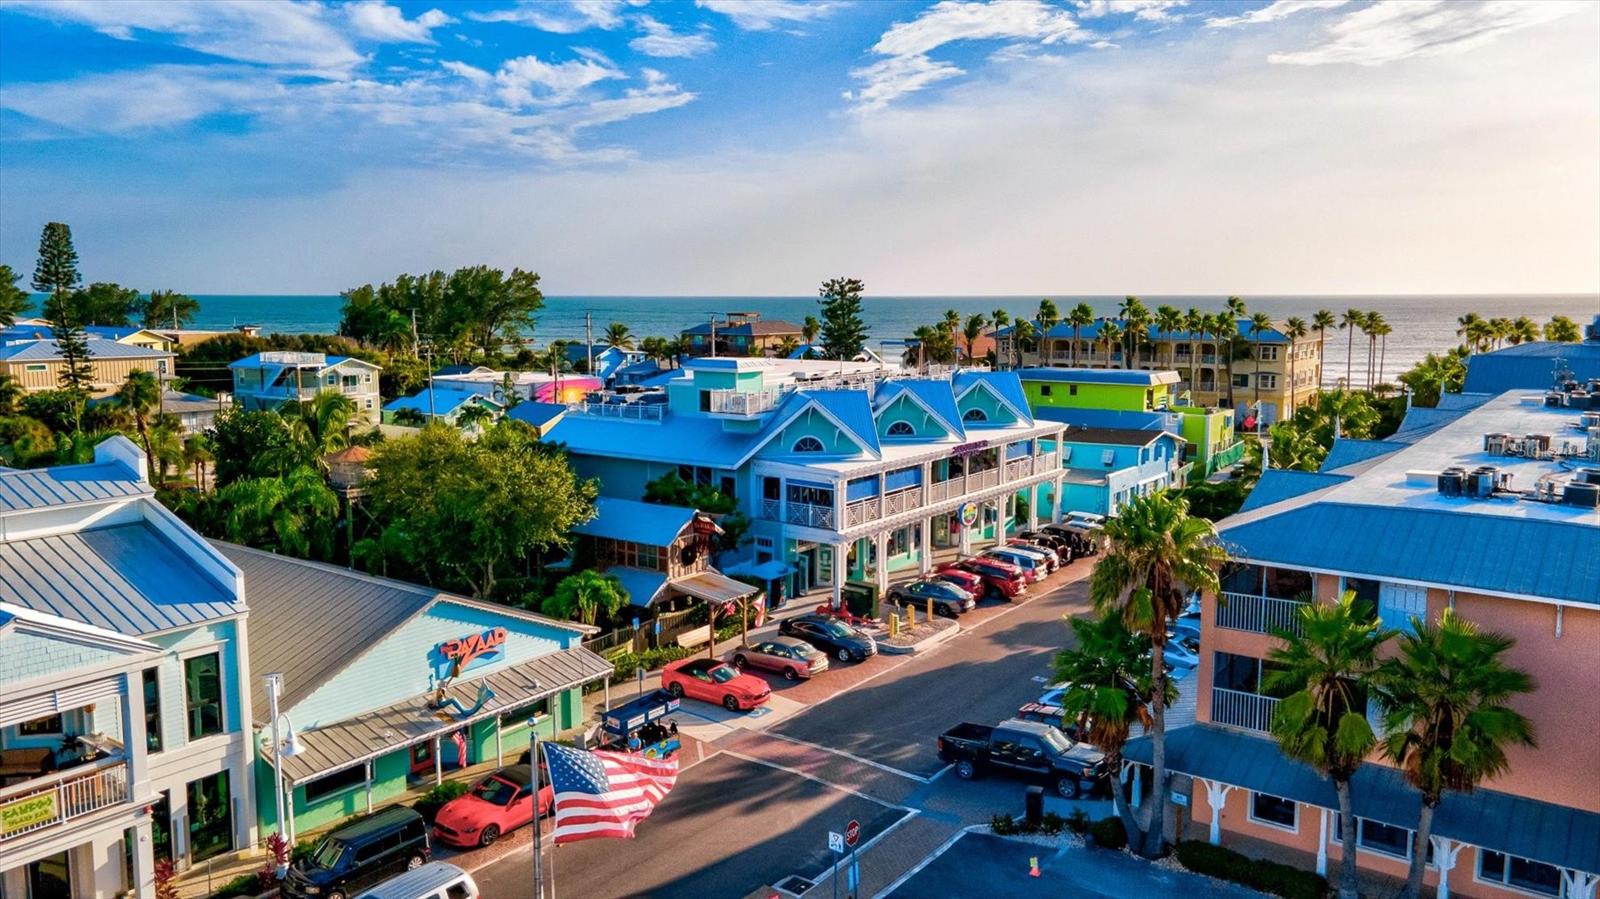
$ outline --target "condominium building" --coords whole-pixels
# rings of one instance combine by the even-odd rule
[[[1470,793],[1448,792],[1434,815],[1426,879],[1442,896],[1594,898],[1600,878],[1600,746],[1592,735],[1600,684],[1600,410],[1590,411],[1588,393],[1568,384],[1567,390],[1447,396],[1440,409],[1417,410],[1389,440],[1338,440],[1318,473],[1268,470],[1239,513],[1219,523],[1218,530],[1234,561],[1224,573],[1222,594],[1203,596],[1198,724],[1169,732],[1166,751],[1177,791],[1186,795],[1193,834],[1249,852],[1294,858],[1325,873],[1349,850],[1364,870],[1404,877],[1421,800],[1393,765],[1375,755],[1353,781],[1353,821],[1341,821],[1331,785],[1310,768],[1283,756],[1267,730],[1280,696],[1267,687],[1275,629],[1297,629],[1303,603],[1333,601],[1347,590],[1385,626],[1403,631],[1450,608],[1481,628],[1516,639],[1506,661],[1532,675],[1537,689],[1511,701],[1535,725],[1538,747],[1511,747],[1507,771]],[[1136,740],[1128,757],[1148,765],[1149,743]],[[1367,716],[1379,724],[1381,711],[1372,704]]]
[[[98,336],[88,336],[85,342],[87,352],[86,361],[90,374],[89,393],[95,397],[105,397],[121,386],[132,372],[139,370],[150,372],[165,383],[173,374],[175,355],[160,346],[121,342]],[[54,338],[0,338],[0,373],[7,374],[27,393],[60,389],[66,362]]]
[[[231,363],[235,403],[245,410],[276,409],[285,405],[311,401],[319,392],[330,391],[346,396],[355,406],[354,420],[370,424],[377,422],[381,414],[379,378],[381,367],[353,357],[310,352],[266,351],[250,355]]]

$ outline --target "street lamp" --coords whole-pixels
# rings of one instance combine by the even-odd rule
[[[269,702],[271,721],[271,742],[278,831],[292,847],[294,839],[293,823],[286,815],[286,797],[283,784],[282,759],[286,757],[291,758],[301,754],[304,750],[287,715],[279,712],[279,700],[284,688],[282,673],[269,673],[264,676],[264,683]],[[280,736],[280,718],[289,732],[286,740]]]

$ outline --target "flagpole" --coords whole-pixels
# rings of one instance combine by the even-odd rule
[[[538,818],[538,798],[541,791],[540,782],[540,743],[536,727],[530,729],[531,749],[530,755],[532,772],[533,797],[535,816],[533,831],[534,876],[536,886],[534,899],[544,899],[544,885],[542,867],[542,822]]]

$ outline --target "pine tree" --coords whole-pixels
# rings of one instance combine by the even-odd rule
[[[70,227],[64,223],[52,222],[44,226],[39,243],[38,260],[31,286],[38,291],[61,296],[77,288],[81,280],[77,267],[78,257],[73,245]]]
[[[868,331],[862,317],[862,293],[865,287],[860,279],[840,277],[824,281],[819,291],[822,314],[821,337],[827,356],[832,359],[852,359],[863,350]]]
[[[0,327],[10,327],[29,305],[29,294],[15,285],[21,276],[8,265],[0,265]]]
[[[61,386],[73,397],[74,433],[81,431],[82,416],[93,378],[88,359],[89,351],[80,318],[72,308],[71,293],[81,281],[69,226],[63,223],[51,222],[42,231],[36,268],[32,281],[33,289],[51,294],[45,304],[45,316],[50,321],[58,352],[62,355],[63,364],[59,377]]]

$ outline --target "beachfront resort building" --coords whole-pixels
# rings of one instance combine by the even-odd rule
[[[1239,410],[1238,426],[1253,431],[1258,414],[1261,428],[1289,416],[1320,388],[1322,361],[1315,334],[1292,342],[1280,329],[1270,327],[1257,334],[1247,319],[1239,319],[1237,333],[1231,346],[1213,335],[1181,331],[1164,331],[1150,325],[1135,355],[1130,361],[1125,340],[1109,346],[1100,336],[1105,322],[1114,322],[1125,334],[1126,322],[1115,319],[1099,319],[1080,328],[1058,323],[1042,334],[1034,323],[1036,337],[1030,348],[1020,353],[1014,343],[1015,328],[1007,327],[995,331],[998,359],[1019,361],[1025,366],[1177,371],[1179,378],[1177,392],[1189,394],[1188,404],[1198,407],[1225,407]]]
[[[1506,660],[1534,676],[1536,690],[1511,701],[1535,726],[1538,747],[1508,749],[1509,771],[1469,793],[1447,792],[1433,817],[1427,882],[1442,896],[1594,898],[1600,869],[1600,745],[1593,737],[1600,689],[1600,416],[1580,390],[1448,395],[1440,409],[1417,410],[1386,440],[1337,440],[1319,472],[1267,470],[1239,513],[1218,524],[1234,562],[1224,573],[1222,596],[1203,596],[1197,723],[1168,733],[1165,758],[1187,794],[1191,835],[1328,873],[1349,850],[1365,871],[1399,878],[1405,874],[1421,800],[1395,767],[1375,756],[1353,780],[1353,821],[1340,821],[1332,785],[1310,768],[1283,756],[1266,730],[1279,697],[1264,687],[1276,628],[1298,628],[1297,610],[1306,602],[1332,602],[1346,590],[1386,627],[1405,630],[1450,608],[1481,628],[1515,638]],[[1141,740],[1129,747],[1128,758],[1148,765],[1150,745]]]
[[[791,322],[773,319],[764,320],[759,312],[728,312],[720,321],[715,318],[683,329],[681,335],[685,342],[687,354],[691,356],[760,356],[773,354],[789,340],[798,345],[805,342],[803,326]]]
[[[250,698],[244,589],[239,570],[155,500],[142,452],[120,435],[97,445],[93,463],[22,471],[0,470],[0,884],[6,896],[52,897],[154,895],[154,864],[169,859],[179,871],[256,843],[255,814],[250,779]]]
[[[105,397],[121,386],[134,370],[150,371],[165,383],[173,375],[175,355],[161,336],[142,329],[90,326],[85,328],[87,359],[91,377],[90,394],[95,397]],[[19,324],[0,330],[0,372],[10,376],[24,392],[34,392],[60,389],[65,362],[48,324]]]
[[[628,500],[640,500],[648,483],[669,474],[725,494],[752,520],[749,542],[727,559],[764,567],[790,596],[821,588],[838,595],[848,582],[884,588],[892,578],[928,571],[937,557],[952,557],[1063,513],[1063,485],[1073,471],[1061,463],[1069,426],[1034,417],[1015,372],[959,371],[943,377],[919,377],[909,371],[869,363],[745,358],[703,358],[688,361],[661,393],[623,402],[575,404],[546,431],[544,439],[566,445],[580,474],[598,478],[603,495]],[[1167,436],[1166,447],[1137,447],[1148,461],[1163,456],[1168,470],[1178,468],[1175,437]],[[1109,470],[1100,452],[1084,452],[1100,478]],[[1144,489],[1170,482],[1170,473]]]
[[[377,421],[381,413],[379,389],[380,366],[354,357],[311,352],[263,351],[230,363],[233,381],[235,403],[245,410],[277,409],[287,404],[310,402],[322,391],[338,392],[351,400],[355,407],[354,421],[371,424]]]

